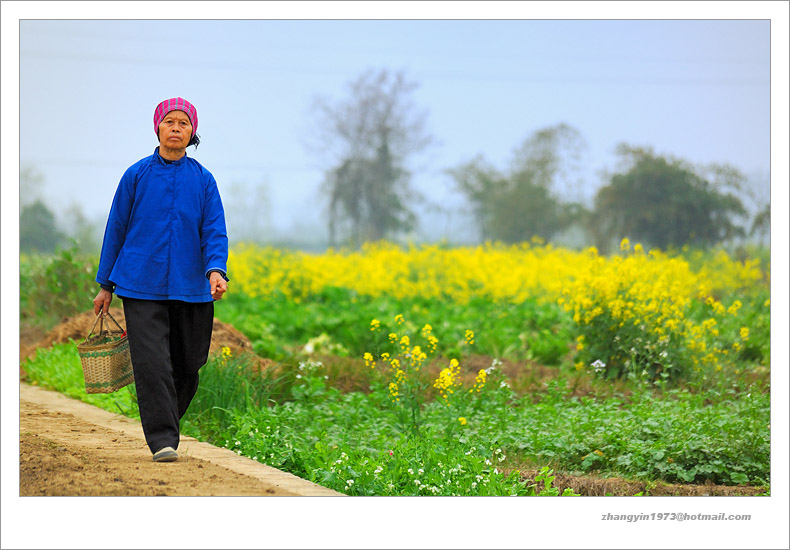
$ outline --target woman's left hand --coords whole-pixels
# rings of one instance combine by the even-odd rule
[[[225,292],[227,292],[227,281],[221,276],[219,272],[214,271],[210,273],[211,294],[214,300],[220,300]]]

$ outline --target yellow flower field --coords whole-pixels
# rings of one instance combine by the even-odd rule
[[[680,301],[725,290],[748,287],[763,279],[764,275],[757,261],[737,262],[721,252],[715,256],[715,262],[696,272],[692,272],[688,261],[656,251],[645,252],[637,243],[632,254],[625,246],[624,256],[601,257],[594,248],[578,251],[536,243],[510,245],[490,243],[482,246],[449,248],[436,245],[402,247],[387,243],[367,244],[357,251],[331,249],[321,255],[241,244],[230,251],[229,269],[234,275],[234,288],[252,297],[266,296],[279,291],[294,299],[301,299],[332,286],[352,289],[361,294],[371,296],[390,295],[397,298],[415,297],[448,299],[462,304],[475,297],[518,303],[531,299],[557,301],[575,282],[585,280],[594,272],[597,277],[608,278],[610,274],[600,268],[627,270],[623,277],[640,279],[644,281],[633,289],[633,293],[650,292],[662,297],[673,296]],[[615,281],[610,279],[601,292],[613,292]]]

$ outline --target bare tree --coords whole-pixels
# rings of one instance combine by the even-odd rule
[[[357,246],[363,242],[393,237],[401,232],[410,230],[417,221],[410,204],[420,198],[410,186],[411,173],[407,167],[408,158],[426,149],[432,141],[425,128],[426,113],[418,110],[410,97],[417,85],[407,80],[404,74],[381,70],[367,72],[349,84],[348,97],[337,102],[321,97],[315,100],[316,121],[314,149],[323,156],[327,166],[322,190],[328,200],[328,224],[330,241],[334,244],[340,239]]]

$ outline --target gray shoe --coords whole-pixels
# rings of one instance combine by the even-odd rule
[[[178,460],[178,455],[175,449],[168,446],[154,453],[153,458],[153,462],[172,462]]]

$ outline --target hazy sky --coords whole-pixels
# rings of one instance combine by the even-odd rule
[[[504,170],[515,147],[540,128],[565,123],[577,129],[587,143],[583,177],[588,198],[600,184],[598,171],[615,167],[614,147],[621,142],[644,146],[697,163],[729,163],[767,185],[770,159],[770,21],[766,20],[359,20],[180,20],[25,20],[20,22],[20,162],[44,175],[47,200],[59,210],[78,201],[90,218],[106,215],[119,178],[128,165],[151,153],[157,144],[152,125],[153,110],[161,99],[181,95],[197,107],[202,145],[187,152],[214,173],[229,212],[230,237],[236,224],[253,222],[265,232],[324,228],[324,203],[318,191],[323,175],[319,158],[305,147],[316,126],[310,107],[315,96],[346,98],[346,85],[368,69],[401,70],[418,85],[413,102],[427,113],[427,129],[438,144],[414,161],[414,187],[447,210],[428,217],[421,233],[427,238],[455,236],[468,224],[456,207],[462,203],[445,171],[479,155]],[[43,130],[51,138],[42,144]]]
[[[428,237],[462,236],[468,228],[445,170],[480,155],[504,170],[513,150],[536,130],[563,122],[577,129],[589,144],[585,174],[588,195],[600,185],[596,173],[615,168],[614,146],[623,141],[698,163],[727,163],[756,178],[772,178],[772,325],[778,334],[787,334],[788,126],[788,2],[780,2],[212,2],[3,2],[2,7],[2,176],[3,542],[21,547],[106,546],[110,540],[133,547],[192,544],[197,547],[525,547],[631,548],[646,544],[668,547],[786,547],[787,499],[787,478],[780,467],[771,477],[779,489],[771,498],[702,501],[672,498],[671,509],[684,513],[754,513],[752,522],[609,524],[600,522],[600,512],[648,513],[656,509],[637,500],[564,499],[544,500],[494,498],[483,501],[455,499],[338,500],[184,499],[174,507],[171,500],[94,500],[20,499],[16,488],[18,411],[15,327],[18,322],[18,239],[19,167],[33,166],[45,176],[45,201],[59,213],[76,203],[103,223],[123,170],[155,149],[152,115],[159,100],[179,95],[196,104],[202,145],[188,151],[216,175],[225,204],[269,231],[324,231],[323,204],[317,192],[323,175],[317,160],[303,146],[313,129],[309,107],[315,95],[344,98],[346,84],[368,69],[402,70],[419,85],[413,99],[428,112],[428,129],[440,144],[415,162],[414,186],[448,210],[429,219],[422,232]],[[773,441],[772,460],[787,464],[788,339],[772,341]],[[139,516],[141,502],[147,513],[170,519],[118,534],[112,518]],[[254,198],[253,185],[263,187],[269,206]],[[84,522],[91,522],[92,541],[84,538]]]

